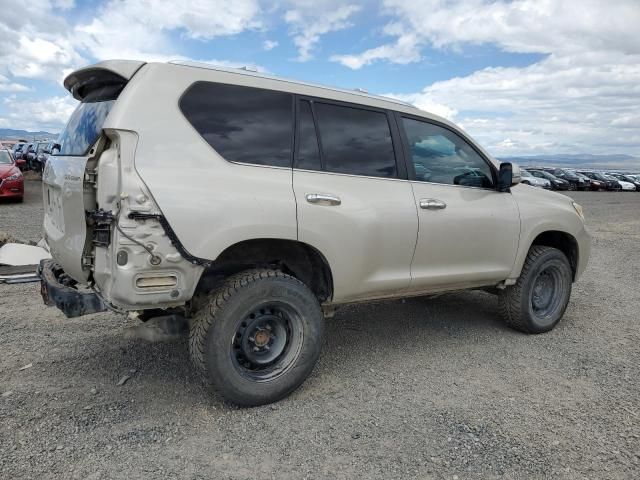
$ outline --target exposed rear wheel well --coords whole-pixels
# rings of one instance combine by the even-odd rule
[[[577,242],[573,236],[565,232],[557,231],[548,231],[540,234],[533,241],[532,245],[538,245],[552,247],[557,249],[563,252],[569,261],[572,271],[574,281],[578,262],[578,255],[579,255]]]
[[[316,249],[307,244],[298,241],[279,239],[255,239],[239,242],[225,249],[212,264],[203,273],[195,293],[196,295],[209,292],[215,288],[217,284],[230,275],[244,270],[264,267],[278,269],[302,281],[316,296],[321,302],[330,299],[333,293],[333,282],[330,268],[324,256]]]

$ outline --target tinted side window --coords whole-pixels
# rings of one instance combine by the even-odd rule
[[[393,146],[389,124],[385,113],[349,107],[320,103],[314,103],[323,152],[323,159],[324,169],[328,171],[349,174],[382,177],[396,177],[396,166]]]
[[[189,88],[180,101],[180,108],[187,119],[204,139],[222,156],[229,161],[287,167],[291,167],[293,126],[292,94],[248,87],[205,82],[198,82]]]
[[[312,114],[311,106],[309,101],[304,100],[300,102],[299,115],[299,143],[296,167],[302,169],[317,170],[321,170],[320,154],[317,137]]]
[[[403,123],[409,145],[410,153],[415,171],[417,180],[438,183],[488,188],[493,186],[492,174],[489,166],[471,146],[457,134],[445,128],[426,122],[403,118]]]

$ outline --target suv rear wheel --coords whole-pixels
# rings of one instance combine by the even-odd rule
[[[210,294],[208,302],[197,312],[191,326],[189,344],[192,361],[208,383],[229,402],[241,406],[255,406],[274,402],[283,398],[300,386],[311,372],[319,357],[324,326],[324,318],[318,301],[314,295],[301,281],[278,270],[259,269],[242,272],[231,277],[216,291]]]
[[[572,279],[572,271],[567,257],[559,250],[551,247],[541,246],[532,246],[525,261],[521,274],[515,285],[506,288],[500,292],[501,310],[507,324],[514,329],[527,333],[542,333],[552,330],[562,317],[567,307],[571,293]]]

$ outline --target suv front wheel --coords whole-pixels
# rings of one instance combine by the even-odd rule
[[[567,307],[570,297],[573,277],[571,267],[567,258],[560,250],[550,247],[533,245],[529,251],[520,276],[515,284],[506,288],[500,292],[500,300],[502,313],[508,325],[517,330],[527,333],[542,333],[552,330],[562,317]]]
[[[229,402],[241,406],[255,406],[274,402],[285,397],[301,385],[314,368],[320,354],[324,324],[324,318],[318,301],[312,292],[299,280],[278,270],[258,269],[239,273],[227,279],[223,285],[209,296],[209,300],[196,314],[191,326],[189,344],[192,361],[208,383]]]

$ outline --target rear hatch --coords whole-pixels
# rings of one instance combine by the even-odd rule
[[[76,99],[81,102],[73,113],[58,140],[59,151],[49,157],[43,176],[44,218],[44,235],[53,258],[72,278],[81,283],[86,283],[90,277],[93,254],[86,214],[96,209],[96,199],[94,171],[106,141],[102,133],[102,127],[120,93],[133,75],[145,63],[126,61],[112,61],[99,64],[73,72],[65,80],[64,85]]]

